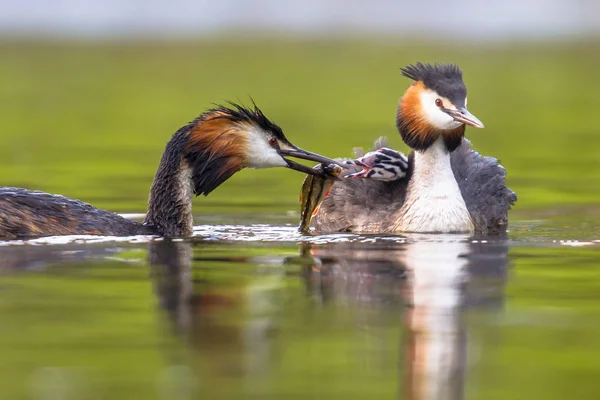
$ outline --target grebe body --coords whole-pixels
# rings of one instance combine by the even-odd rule
[[[414,80],[400,101],[396,118],[397,128],[404,142],[413,150],[406,159],[406,166],[399,172],[394,172],[387,166],[378,164],[377,158],[372,158],[374,164],[365,166],[358,163],[345,174],[347,178],[335,183],[329,196],[325,199],[313,221],[317,232],[337,232],[388,233],[411,232],[434,233],[467,232],[495,233],[505,231],[508,223],[508,211],[517,199],[516,194],[505,186],[506,171],[495,158],[482,156],[471,148],[470,142],[464,138],[465,125],[483,129],[483,124],[466,109],[467,91],[462,79],[462,71],[453,64],[418,64],[402,69],[403,75]],[[394,178],[381,179],[382,173],[374,173],[379,169]],[[377,143],[374,150],[376,154],[381,147]]]
[[[281,128],[268,119],[257,106],[251,109],[230,102],[230,107],[218,106],[207,111],[175,133],[167,144],[160,162],[150,190],[148,209],[144,222],[140,223],[122,217],[114,213],[96,208],[84,202],[57,195],[17,188],[0,187],[0,239],[13,239],[60,235],[97,235],[120,236],[138,235],[189,236],[193,234],[192,196],[207,195],[242,168],[256,168],[287,167],[304,173],[324,174],[284,157],[295,157],[329,164],[337,161],[298,148],[288,141]]]

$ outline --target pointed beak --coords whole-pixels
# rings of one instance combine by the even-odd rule
[[[289,144],[287,148],[277,150],[281,156],[286,156],[319,162],[326,165],[333,164],[337,165],[343,168],[348,168],[348,167],[335,160],[322,156],[318,154],[309,152]],[[332,176],[323,171],[316,170],[312,168],[286,158],[287,167],[304,173],[327,178],[332,179]]]
[[[460,107],[456,110],[447,109],[443,110],[450,115],[454,120],[462,123],[466,125],[472,126],[478,128],[484,128],[484,124],[476,117],[472,114],[464,107]]]

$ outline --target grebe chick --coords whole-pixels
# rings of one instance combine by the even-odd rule
[[[355,154],[358,158],[349,162],[349,165],[353,165],[361,169],[357,172],[350,172],[344,176],[348,178],[367,178],[382,181],[393,181],[401,179],[406,176],[408,169],[408,158],[401,152],[386,147],[386,137],[381,137],[375,141],[374,150],[364,154],[363,150],[359,148],[355,149]]]
[[[517,199],[516,194],[505,186],[506,171],[494,158],[482,156],[470,148],[470,142],[464,138],[465,125],[483,129],[483,123],[466,109],[467,93],[460,68],[452,64],[417,64],[401,69],[403,75],[414,81],[399,102],[396,118],[396,126],[404,142],[413,149],[409,156],[404,178],[388,181],[380,180],[373,174],[365,173],[363,179],[345,179],[335,184],[314,218],[314,226],[318,232],[336,232],[340,231],[389,233],[408,232],[469,232],[490,233],[505,232],[508,221],[508,211]]]
[[[337,161],[298,148],[288,141],[280,127],[268,119],[256,105],[251,109],[229,102],[231,107],[219,106],[209,110],[178,130],[167,143],[151,187],[147,214],[143,223],[126,219],[114,213],[96,208],[83,202],[57,195],[17,188],[0,187],[0,238],[9,239],[78,234],[121,236],[144,234],[171,236],[189,236],[193,233],[192,196],[207,195],[238,171],[246,167],[253,168],[285,167],[305,173],[316,175],[324,173],[283,157],[287,156],[330,164]]]

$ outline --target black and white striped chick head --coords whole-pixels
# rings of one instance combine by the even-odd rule
[[[381,138],[376,141],[375,150],[369,152],[350,162],[362,169],[361,171],[347,175],[350,178],[364,178],[382,181],[395,181],[404,178],[407,174],[409,166],[407,157],[401,152],[385,147],[385,138]],[[357,155],[361,154],[362,150],[357,150]]]

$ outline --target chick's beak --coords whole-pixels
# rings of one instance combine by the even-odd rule
[[[445,110],[454,120],[462,123],[466,125],[472,126],[478,128],[484,128],[484,124],[476,117],[472,114],[464,107],[460,107],[456,110],[448,109]]]
[[[301,149],[292,145],[288,145],[287,148],[282,148],[277,151],[282,156],[288,156],[322,163],[326,165],[333,164],[337,165],[343,168],[348,168],[348,167],[335,160]],[[332,179],[332,176],[323,171],[316,170],[312,168],[291,160],[284,158],[287,163],[287,167],[304,173],[327,178]]]

